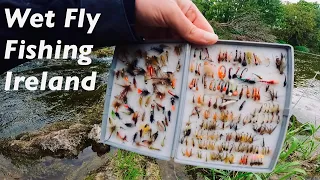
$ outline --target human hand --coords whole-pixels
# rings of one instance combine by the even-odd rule
[[[147,39],[177,39],[182,38],[192,43],[203,45],[208,45],[216,43],[218,39],[218,37],[211,26],[195,5],[191,0],[136,0],[136,32],[141,35]]]

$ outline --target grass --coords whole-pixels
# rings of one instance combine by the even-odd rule
[[[144,156],[131,152],[130,152],[123,150],[117,150],[112,159],[104,165],[101,169],[90,175],[86,177],[89,179],[95,177],[96,179],[98,173],[101,172],[105,174],[106,173],[112,176],[108,177],[114,179],[135,180],[159,180],[161,179],[160,174],[160,169],[156,162],[156,160],[152,158]]]
[[[114,160],[115,166],[115,170],[117,175],[119,179],[124,179],[128,180],[135,179],[143,179],[143,178],[145,175],[144,169],[146,169],[142,166],[147,162],[145,162],[145,158],[143,156],[130,152],[119,150],[115,159]]]

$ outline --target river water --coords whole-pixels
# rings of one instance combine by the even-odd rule
[[[0,92],[0,137],[13,137],[21,133],[35,130],[55,121],[65,120],[76,115],[77,109],[85,108],[91,105],[90,103],[85,105],[80,102],[74,101],[74,95],[56,94],[52,95],[51,91],[29,91],[24,90],[16,92]],[[100,164],[106,161],[106,157],[98,157],[89,147],[81,153],[77,159],[58,159],[50,157],[45,157],[28,165],[12,164],[10,159],[0,156],[0,179],[6,178],[39,179],[55,179],[59,178],[81,179],[84,175],[89,172],[88,165],[93,170],[92,164]],[[295,56],[295,88],[293,92],[292,104],[294,108],[292,112],[301,122],[320,122],[320,73],[313,81],[316,72],[320,71],[320,57],[318,56],[296,53]],[[105,65],[110,63],[110,58],[98,59],[98,61],[88,68],[77,69],[72,62],[56,62],[36,60],[14,69],[14,72],[22,75],[26,74],[40,76],[41,71],[48,70],[51,76],[64,75],[84,75],[95,70],[99,71],[99,75],[98,80],[101,85],[107,82],[107,70],[103,69]],[[5,77],[3,74],[0,78],[0,87],[4,90]],[[77,106],[67,105],[68,101],[61,101],[61,99],[69,99],[71,98],[72,104]],[[91,100],[84,97],[83,101]],[[77,173],[83,176],[76,176]],[[93,100],[92,104],[97,103]],[[62,106],[64,108],[57,108]]]

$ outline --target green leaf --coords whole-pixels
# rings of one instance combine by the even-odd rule
[[[262,180],[262,179],[259,175],[254,173],[254,177],[255,176],[257,180]]]
[[[286,159],[290,154],[296,150],[297,150],[298,146],[298,139],[296,137],[292,137],[292,141],[290,146],[288,150],[283,154],[281,154],[280,159]]]

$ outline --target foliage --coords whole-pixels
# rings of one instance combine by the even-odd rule
[[[262,18],[264,23],[267,23],[271,25],[275,25],[279,20],[282,12],[281,9],[282,8],[280,0],[269,0],[267,1],[255,0],[201,0],[192,0],[197,5],[201,12],[205,15],[207,19],[211,20],[215,20],[222,23],[226,23],[231,21],[243,14],[250,14],[255,15]]]
[[[288,44],[288,43],[282,40],[277,40],[277,43],[282,44]]]
[[[295,46],[294,49],[300,51],[309,53],[310,52],[309,48],[308,48],[304,46]]]
[[[301,1],[295,4],[289,4],[284,6],[284,12],[283,23],[282,23],[279,36],[294,45],[308,45],[306,44],[312,45],[308,42],[311,40],[319,40],[317,38],[319,31],[316,18],[317,18],[317,13],[319,9],[318,5],[309,2]]]
[[[208,20],[216,22],[211,24],[215,27],[220,27],[220,29],[217,33],[223,38],[231,39],[244,40],[259,41],[276,42],[276,39],[280,39],[294,46],[304,46],[309,47],[310,51],[320,53],[320,5],[316,3],[312,3],[301,0],[297,3],[288,3],[284,4],[279,0],[270,0],[266,1],[258,0],[193,0],[193,1]]]

